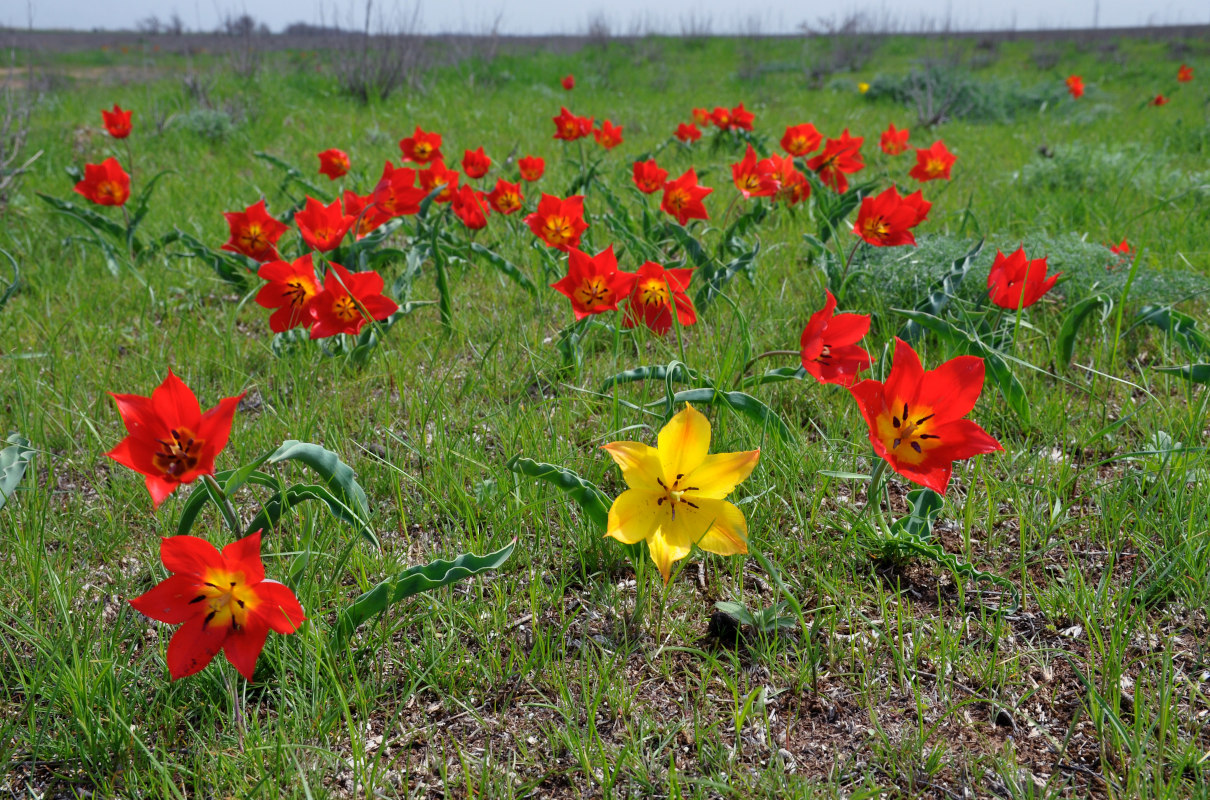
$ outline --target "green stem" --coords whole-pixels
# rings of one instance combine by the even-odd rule
[[[211,497],[219,507],[221,513],[228,527],[236,538],[240,538],[242,533],[239,519],[229,499],[214,477],[207,473],[203,478]]]
[[[870,481],[867,491],[866,503],[863,508],[863,512],[869,508],[873,500],[881,491],[882,484],[887,466],[887,461],[879,457],[871,473]],[[875,506],[876,510],[880,510],[880,506]],[[880,512],[878,517],[881,518]]]

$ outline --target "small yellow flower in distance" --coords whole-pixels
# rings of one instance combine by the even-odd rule
[[[870,85],[868,82],[858,82],[858,89],[859,93],[864,94],[868,92]]]
[[[673,562],[686,557],[695,543],[700,549],[722,555],[747,554],[747,526],[742,511],[724,499],[752,472],[759,458],[759,450],[708,455],[712,427],[704,415],[687,404],[658,434],[658,449],[637,442],[623,441],[602,445],[621,469],[628,488],[614,502],[610,509],[606,535],[629,545],[646,540],[653,560],[667,584]]]

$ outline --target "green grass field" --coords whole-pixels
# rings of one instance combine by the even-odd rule
[[[36,98],[27,152],[43,151],[0,216],[0,244],[19,264],[21,287],[0,311],[0,433],[20,432],[37,452],[0,514],[0,789],[15,797],[1206,797],[1210,752],[1210,472],[1207,386],[1157,368],[1210,362],[1210,46],[1142,40],[1084,46],[887,39],[864,68],[807,81],[805,66],[818,56],[799,40],[641,40],[563,54],[529,51],[432,69],[420,89],[361,106],[340,92],[323,56],[272,54],[254,78],[235,76],[221,56],[73,55],[62,63],[151,66],[162,78],[126,86],[72,79]],[[633,159],[662,146],[693,108],[745,103],[772,151],[786,125],[811,121],[826,135],[864,135],[867,169],[852,178],[904,185],[913,154],[885,157],[876,143],[887,123],[910,128],[914,147],[942,139],[958,157],[951,179],[920,186],[934,206],[914,248],[858,249],[843,310],[872,314],[873,377],[886,376],[895,334],[952,262],[986,239],[945,313],[952,322],[984,303],[987,270],[997,250],[1025,249],[1066,276],[998,347],[1028,400],[1028,420],[988,381],[972,415],[1005,449],[959,463],[931,539],[961,561],[1009,580],[1021,599],[1015,610],[1002,584],[970,581],[922,554],[886,547],[864,502],[874,458],[864,421],[846,390],[809,380],[743,384],[742,377],[800,364],[796,354],[749,361],[765,351],[794,350],[829,281],[817,248],[819,208],[777,208],[742,237],[759,248],[751,277],[737,276],[692,325],[661,339],[645,329],[587,334],[580,368],[567,368],[555,341],[572,319],[566,298],[547,288],[566,268],[514,217],[493,216],[474,240],[507,259],[538,287],[531,293],[468,251],[449,264],[453,327],[442,326],[436,305],[418,305],[360,365],[304,342],[275,348],[254,279],[234,284],[174,245],[111,271],[78,222],[51,210],[36,193],[81,201],[64,169],[118,156],[138,187],[164,169],[140,233],[150,239],[177,228],[218,249],[229,234],[222,215],[265,198],[278,215],[304,194],[253,152],[271,152],[336,196],[316,170],[316,152],[341,147],[354,165],[344,184],[366,193],[416,125],[443,133],[449,163],[481,144],[496,163],[531,153],[547,158],[547,176],[523,187],[529,212],[543,191],[565,196],[579,151],[550,138],[559,106],[624,125],[624,144],[602,156],[601,179],[637,220],[642,200],[628,188]],[[292,439],[320,443],[352,466],[368,497],[376,549],[316,504],[301,504],[263,537],[266,573],[291,584],[311,619],[294,636],[271,635],[250,682],[219,657],[198,675],[170,682],[164,659],[171,628],[148,620],[127,603],[164,578],[159,537],[174,535],[189,488],[183,486],[154,513],[141,477],[104,456],[127,433],[108,392],[148,395],[172,368],[207,407],[244,392],[219,470],[236,468]],[[601,444],[627,438],[653,444],[666,416],[664,379],[602,387],[609,375],[683,360],[704,383],[753,395],[789,426],[789,437],[714,405],[712,452],[762,449],[758,468],[731,496],[747,516],[752,557],[692,553],[665,589],[648,560],[638,570],[567,495],[506,468],[513,455],[568,467],[615,498],[626,486]],[[337,647],[328,629],[350,599],[412,564],[499,549],[518,540],[503,567],[395,605]],[[691,230],[714,253],[742,148],[711,149],[708,136],[688,150],[672,143],[655,156],[672,177],[696,166],[712,221]],[[922,129],[904,79],[931,57],[943,83],[963,85],[962,117]],[[614,244],[623,270],[640,264],[603,217],[617,214],[598,185],[586,191],[586,253]],[[793,597],[775,630],[729,627],[713,604],[737,600],[756,612]],[[1071,366],[1054,356],[1070,308],[1094,294],[1106,298],[1077,331]],[[105,135],[98,111],[116,102],[135,111],[130,147]],[[911,483],[893,473],[878,504],[889,519],[905,515]],[[953,342],[930,333],[915,345],[927,369],[956,354]],[[432,261],[424,261],[405,301],[437,299]],[[221,546],[232,537],[212,507],[192,531]],[[1141,309],[1158,305],[1191,315],[1166,327],[1140,322]],[[260,488],[232,498],[245,522],[266,497]],[[1133,266],[1106,249],[1126,237],[1140,255]],[[1088,94],[1071,101],[1062,79],[1083,74]],[[666,265],[685,258],[675,241],[657,240]],[[382,263],[388,292],[406,264]],[[1175,84],[1181,61],[1195,67],[1193,83]],[[409,221],[389,246],[410,251]],[[201,75],[202,92],[182,88],[186,71]],[[311,483],[302,468],[270,471]],[[0,295],[12,276],[0,257]]]

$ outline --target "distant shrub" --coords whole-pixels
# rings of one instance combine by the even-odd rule
[[[185,129],[208,141],[219,141],[224,139],[234,131],[235,124],[231,115],[224,111],[209,109],[196,109],[178,115],[174,121],[174,125]]]
[[[1055,147],[1051,158],[1039,158],[1026,164],[1020,173],[1020,182],[1026,189],[1051,191],[1062,190],[1083,192],[1092,194],[1117,192],[1127,186],[1151,196],[1160,192],[1169,197],[1185,194],[1197,198],[1210,197],[1210,173],[1188,171],[1172,167],[1163,152],[1137,144],[1110,147],[1072,143]]]
[[[972,77],[969,69],[953,66],[931,66],[923,69],[916,69],[905,75],[877,76],[866,95],[868,99],[887,98],[917,111],[917,125],[932,126],[950,119],[961,119],[970,121],[1008,123],[1019,113],[1036,111],[1044,103],[1055,103],[1067,95],[1062,83],[1053,81],[1026,88],[1010,79],[982,79]]]

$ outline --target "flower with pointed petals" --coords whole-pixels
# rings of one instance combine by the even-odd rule
[[[370,197],[379,211],[389,219],[398,216],[413,215],[419,213],[421,203],[432,189],[416,185],[417,171],[410,168],[396,168],[387,160],[381,177]],[[346,214],[355,214],[351,209],[345,208]]]
[[[701,139],[701,132],[694,123],[680,123],[677,128],[674,135],[680,141],[687,144]]]
[[[947,149],[943,141],[939,140],[926,149],[916,148],[917,164],[909,171],[909,176],[920,182],[925,182],[938,179],[951,180],[950,170],[956,161],[956,156]]]
[[[822,136],[812,123],[804,123],[798,125],[788,126],[780,142],[782,149],[791,156],[798,157],[804,156],[816,150],[822,142]]]
[[[567,276],[550,286],[571,300],[576,320],[617,309],[618,302],[631,294],[636,275],[618,270],[616,258],[612,246],[594,256],[590,256],[576,248],[568,250],[569,264]]]
[[[123,206],[130,197],[130,177],[122,168],[116,158],[111,157],[106,159],[100,164],[86,164],[84,178],[74,186],[74,191],[80,194],[93,203],[105,206]]]
[[[737,188],[746,200],[755,197],[767,197],[776,194],[780,185],[768,166],[770,162],[766,160],[758,163],[757,155],[753,147],[749,143],[744,159],[732,165],[733,180]]]
[[[624,127],[613,125],[610,120],[606,119],[600,123],[600,127],[594,130],[593,134],[598,144],[607,150],[611,149],[622,143],[623,139],[622,132]]]
[[[455,194],[451,204],[451,210],[468,229],[477,230],[486,227],[489,206],[485,195],[481,192],[468,185],[463,185]]]
[[[122,109],[115,102],[112,111],[101,109],[104,126],[111,137],[121,139],[128,137],[132,129],[132,111]]]
[[[724,107],[718,106],[711,113],[710,121],[716,127],[721,130],[730,130],[733,124],[731,110]]]
[[[488,171],[491,165],[491,159],[484,152],[483,147],[479,147],[476,151],[466,150],[462,162],[463,171],[469,178],[476,179],[483,177]]]
[[[916,352],[905,342],[897,338],[892,367],[885,383],[867,379],[849,388],[869,428],[869,439],[877,455],[885,460],[894,471],[907,478],[944,495],[951,476],[953,462],[1004,449],[999,442],[973,421],[963,419],[973,408],[983,386],[985,369],[983,360],[975,356],[960,356],[944,363],[934,370],[924,371]]]
[[[239,253],[260,262],[266,262],[281,259],[274,245],[289,227],[267,213],[265,200],[263,199],[241,212],[224,212],[224,216],[229,226],[230,239],[220,247],[223,250]]]
[[[660,264],[648,261],[644,263],[635,275],[635,281],[630,295],[623,326],[629,329],[643,323],[658,335],[666,335],[672,328],[672,308],[676,310],[678,323],[682,328],[694,324],[697,318],[695,309],[687,291],[693,272],[693,268],[680,268],[666,269]]]
[[[992,303],[1002,308],[1015,310],[1033,305],[1054,286],[1061,272],[1047,276],[1047,258],[1028,260],[1022,246],[1008,257],[998,250],[988,276],[989,297]]]
[[[589,226],[584,219],[583,206],[584,196],[576,195],[563,199],[547,194],[543,194],[536,211],[526,216],[523,220],[530,228],[547,246],[566,251],[579,245],[581,235]]]
[[[1170,102],[1169,98],[1168,98],[1161,94],[1157,94],[1149,103],[1150,106],[1159,107],[1165,105]]]
[[[499,177],[494,189],[486,195],[487,199],[493,210],[500,214],[507,215],[514,213],[522,207],[523,199],[519,183],[510,183]]]
[[[461,173],[456,170],[448,169],[442,158],[435,158],[427,169],[420,170],[418,174],[421,185],[425,191],[425,196],[439,186],[443,187],[434,200],[439,203],[451,202],[458,189]]]
[[[860,149],[864,141],[864,137],[851,137],[846,127],[839,139],[827,139],[823,153],[807,161],[807,167],[816,172],[823,183],[839,193],[844,193],[848,188],[848,181],[846,175],[862,170],[865,166],[860,153]]]
[[[551,119],[557,128],[553,138],[572,141],[588,136],[592,133],[593,117],[580,117],[573,114],[565,107],[561,107],[560,114]]]
[[[376,271],[351,273],[339,264],[332,262],[325,278],[323,290],[310,301],[311,326],[308,336],[312,339],[326,338],[341,333],[358,335],[368,319],[382,321],[398,310],[398,304],[381,294],[385,283]]]
[[[635,161],[633,165],[633,180],[637,188],[644,194],[651,194],[663,188],[668,176],[667,171],[659,167],[655,159],[649,159],[644,162]]]
[[[1083,96],[1085,92],[1085,88],[1083,80],[1081,76],[1073,74],[1066,78],[1065,82],[1070,95],[1074,99],[1078,99]]]
[[[1181,83],[1191,82],[1193,79],[1193,69],[1185,64],[1181,64],[1178,70],[1177,77],[1177,81]]]
[[[337,248],[355,221],[355,217],[343,214],[340,201],[334,201],[330,206],[324,206],[320,201],[308,196],[303,210],[295,214],[294,220],[303,239],[310,248],[323,252],[328,252]]]
[[[441,134],[435,133],[426,133],[417,125],[413,136],[402,139],[399,143],[402,154],[402,159],[424,165],[443,157],[441,152],[442,138]]]
[[[869,331],[871,316],[849,313],[835,314],[836,300],[830,291],[825,290],[826,297],[825,306],[811,316],[802,334],[800,342],[801,360],[803,368],[821,383],[836,384],[847,388],[854,383],[859,372],[869,368],[872,362],[868,352],[857,344]]]
[[[628,545],[646,541],[652,558],[666,584],[670,580],[672,563],[688,556],[693,546],[720,555],[747,554],[747,526],[742,510],[724,499],[754,470],[759,458],[760,450],[709,454],[711,427],[707,418],[687,403],[684,409],[676,414],[658,434],[657,449],[638,442],[622,441],[602,445],[619,466],[628,487],[614,502],[609,511],[606,535]]]
[[[1117,245],[1109,245],[1109,249],[1113,253],[1127,257],[1131,256],[1133,253],[1132,247],[1125,238]]]
[[[768,173],[778,182],[778,188],[773,198],[788,205],[792,206],[809,198],[811,189],[810,184],[804,175],[797,170],[792,156],[780,156],[772,153],[769,158],[765,159],[758,163],[758,170]]]
[[[268,282],[256,295],[255,302],[266,309],[277,309],[270,317],[270,330],[279,333],[310,323],[310,301],[319,294],[320,288],[314,270],[311,253],[307,253],[293,262],[275,261],[261,265],[257,275]]]
[[[709,126],[712,124],[712,114],[707,108],[692,108],[692,115],[694,120],[698,125]]]
[[[567,74],[561,81],[562,88],[568,91],[574,90],[575,85],[574,74]]]
[[[686,225],[689,219],[709,219],[708,214],[701,200],[714,190],[699,184],[695,170],[691,168],[678,178],[666,184],[661,204],[661,209],[676,218],[679,224]]]
[[[339,149],[332,148],[318,153],[320,164],[319,173],[325,175],[334,181],[347,174],[350,168],[350,161],[348,155]]]
[[[389,220],[391,216],[384,212],[374,198],[374,194],[361,196],[349,190],[345,190],[342,195],[342,203],[344,215],[353,217],[355,221],[355,238],[359,240],[373,231]]]
[[[732,128],[745,130],[749,131],[753,131],[754,114],[744,108],[742,101],[737,107],[731,109],[730,115]]]
[[[915,245],[916,241],[911,229],[926,219],[931,206],[919,191],[902,198],[895,187],[891,186],[876,197],[863,198],[856,223],[852,231],[868,243],[878,247],[886,246]]]
[[[908,147],[909,129],[897,130],[892,122],[882,134],[880,140],[880,146],[883,152],[891,156],[896,156],[906,151]]]
[[[537,181],[543,176],[545,166],[544,159],[534,156],[527,156],[518,160],[518,168],[522,179],[529,182]]]
[[[107,456],[145,476],[145,483],[156,509],[179,485],[190,483],[203,475],[214,473],[214,460],[227,444],[234,414],[242,395],[222,399],[218,405],[203,413],[195,394],[170,370],[167,378],[148,397],[111,393],[128,433]]]
[[[285,584],[265,578],[260,552],[262,535],[259,531],[225,546],[221,552],[206,540],[184,534],[162,539],[160,551],[163,563],[172,575],[129,603],[144,616],[172,625],[181,625],[169,642],[166,658],[172,681],[200,672],[222,649],[230,663],[249,681],[270,630],[283,634],[294,633],[307,618],[295,595]]]

